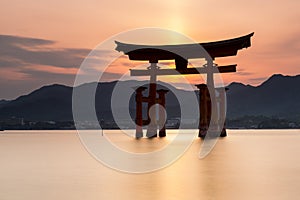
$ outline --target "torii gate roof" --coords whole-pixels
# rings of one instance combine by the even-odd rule
[[[243,36],[231,39],[219,41],[203,43],[188,44],[168,45],[145,45],[129,44],[116,41],[115,42],[117,45],[116,50],[124,52],[124,54],[128,55],[130,60],[147,60],[151,62],[158,62],[158,60],[174,60],[181,59],[178,57],[183,57],[184,59],[203,58],[203,54],[199,54],[199,44],[203,47],[210,56],[213,59],[217,57],[222,57],[233,56],[237,55],[238,50],[245,48],[251,47],[251,37],[255,34],[250,32],[250,34]]]

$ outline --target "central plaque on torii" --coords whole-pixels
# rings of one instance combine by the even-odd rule
[[[141,92],[147,88],[144,87],[136,88],[136,138],[142,137],[142,127],[144,124],[148,124],[147,135],[149,138],[157,136],[157,128],[159,125],[159,136],[162,137],[166,136],[165,130],[165,126],[154,123],[149,124],[149,120],[156,121],[156,114],[149,112],[151,107],[157,103],[164,107],[165,107],[165,98],[166,90],[156,90],[157,75],[200,74],[207,74],[207,79],[206,84],[195,85],[200,89],[199,107],[200,109],[199,132],[199,137],[205,137],[207,131],[210,124],[217,124],[216,119],[211,119],[212,113],[216,112],[212,101],[216,101],[215,94],[215,89],[213,75],[215,73],[221,73],[236,72],[236,64],[234,64],[223,66],[218,66],[213,62],[215,58],[233,56],[237,55],[237,51],[251,46],[251,37],[255,34],[253,33],[244,36],[232,39],[213,42],[193,44],[165,45],[146,45],[128,44],[116,41],[117,46],[115,50],[124,52],[125,55],[128,55],[130,60],[143,61],[149,61],[150,65],[146,70],[130,70],[131,76],[150,76],[150,80],[148,97],[143,97]],[[204,67],[188,67],[188,59],[198,59],[200,58],[205,58],[207,63]],[[157,64],[161,60],[175,60],[175,69],[160,69]],[[141,103],[146,101],[148,104],[148,120],[142,120],[142,110]],[[219,103],[225,104],[225,94],[220,93]],[[222,124],[222,131],[221,136],[226,136],[225,124]],[[225,120],[225,110],[221,110],[219,116]],[[205,51],[205,53],[199,53],[199,44]],[[157,92],[159,96],[157,99]]]

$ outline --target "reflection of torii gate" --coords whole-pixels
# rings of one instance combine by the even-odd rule
[[[200,111],[199,130],[199,137],[204,137],[210,124],[217,124],[219,119],[211,119],[212,113],[217,112],[215,107],[216,103],[216,90],[219,90],[219,95],[218,100],[220,104],[225,104],[225,92],[224,88],[215,88],[214,85],[213,73],[219,73],[236,72],[236,65],[218,66],[214,65],[213,60],[217,57],[224,57],[237,55],[238,50],[252,46],[251,45],[251,37],[255,34],[251,32],[251,34],[237,38],[209,43],[199,43],[205,49],[209,56],[206,56],[199,54],[199,44],[164,45],[160,46],[127,44],[115,41],[117,45],[116,50],[125,52],[124,54],[128,55],[130,60],[135,60],[148,61],[151,65],[145,70],[131,70],[131,76],[150,76],[150,84],[148,97],[143,97],[142,92],[147,88],[145,87],[136,88],[136,138],[142,137],[142,126],[150,122],[149,118],[152,120],[148,127],[147,132],[147,137],[157,137],[156,112],[149,112],[151,107],[157,103],[164,107],[165,107],[165,95],[168,90],[160,90],[156,91],[156,83],[157,75],[193,74],[206,73],[207,75],[207,83],[206,84],[195,85],[200,89],[199,96]],[[194,59],[196,58],[205,58],[207,62],[206,67],[196,68],[188,68],[188,59]],[[157,66],[158,60],[175,60],[176,69],[161,69]],[[142,117],[142,102],[148,102],[148,119],[143,121]],[[159,136],[162,137],[166,136],[165,130],[165,126],[160,124],[159,127]],[[219,114],[224,123],[225,117],[225,109],[221,109]],[[221,136],[226,136],[225,124],[223,124]],[[221,108],[226,107],[221,105]],[[159,96],[157,99],[157,92]]]

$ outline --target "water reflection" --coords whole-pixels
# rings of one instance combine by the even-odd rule
[[[74,131],[8,132],[0,135],[0,156],[1,160],[0,171],[0,199],[74,199],[143,199],[147,200],[159,199],[163,200],[172,199],[297,199],[300,194],[300,145],[300,130],[265,131],[249,130],[229,130],[229,137],[220,139],[209,156],[201,160],[197,159],[202,141],[196,138],[189,150],[173,165],[153,173],[137,175],[118,172],[103,166],[89,155],[83,147]],[[133,140],[126,138],[116,138],[112,135],[109,137],[121,147],[133,151],[143,152],[160,148],[168,143],[168,139],[142,140]]]

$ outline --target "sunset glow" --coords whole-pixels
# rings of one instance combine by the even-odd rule
[[[252,42],[252,47],[239,52],[237,57],[219,59],[215,60],[219,65],[228,64],[238,64],[238,72],[222,75],[225,85],[234,82],[241,82],[246,84],[259,85],[274,73],[281,73],[285,75],[294,75],[299,73],[298,67],[300,60],[298,53],[300,49],[300,42],[299,37],[300,31],[299,20],[300,14],[298,10],[300,2],[292,0],[284,1],[238,1],[234,0],[218,1],[198,1],[194,0],[182,1],[131,1],[127,2],[115,0],[111,1],[96,1],[92,0],[84,1],[33,1],[12,0],[0,2],[0,9],[3,16],[0,20],[2,36],[0,42],[2,46],[0,61],[1,71],[0,81],[1,85],[1,91],[8,87],[12,90],[16,87],[16,83],[10,85],[6,80],[15,80],[22,81],[22,86],[15,92],[1,92],[0,99],[12,99],[42,85],[57,82],[63,84],[72,85],[74,81],[74,75],[84,58],[96,46],[111,36],[130,29],[148,27],[158,27],[177,31],[198,42],[207,42],[228,39],[255,32]],[[113,73],[123,73],[135,64],[127,60],[126,66],[112,67]],[[196,83],[201,81],[189,76],[189,79]],[[170,77],[170,81],[176,81],[177,77]]]

